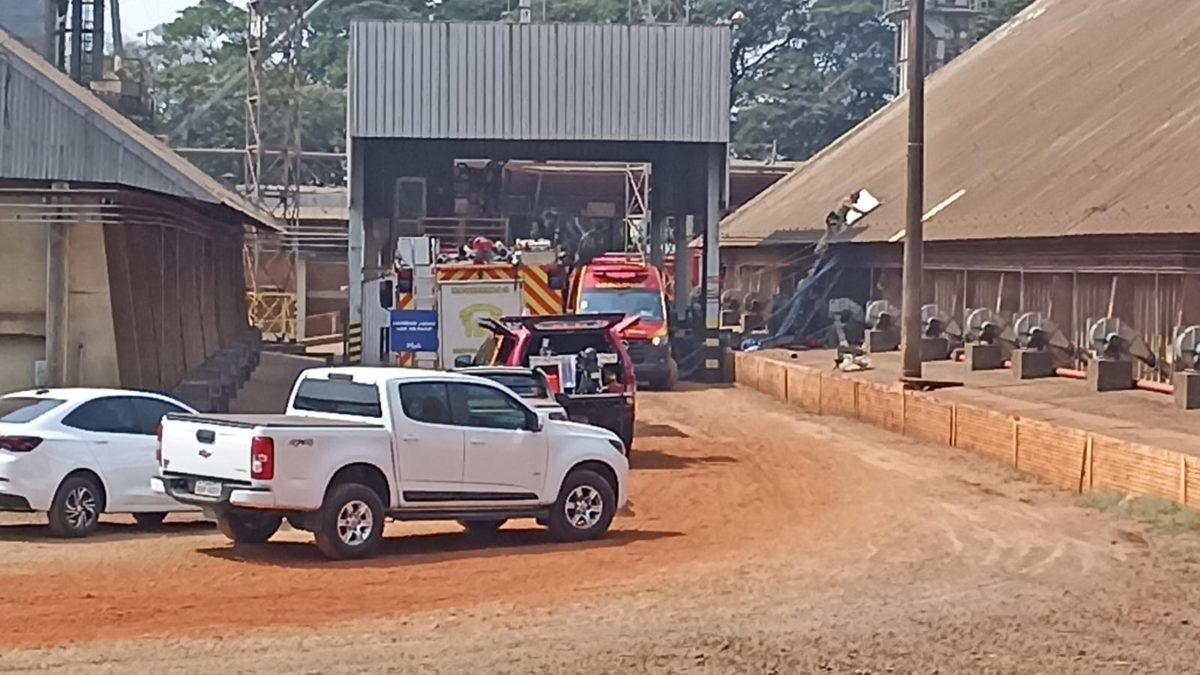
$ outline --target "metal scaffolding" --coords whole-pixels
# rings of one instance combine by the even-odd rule
[[[626,164],[625,169],[625,251],[642,252],[648,240],[647,235],[651,218],[650,196],[652,167],[648,164]]]
[[[302,110],[301,91],[303,76],[301,65],[305,12],[300,0],[248,0],[247,6],[246,73],[246,132],[244,189],[248,196],[286,223],[284,236],[267,241],[258,230],[246,232],[245,258],[250,284],[248,295],[251,322],[281,340],[303,339],[304,306],[303,261],[300,251],[301,237],[300,187],[302,183]],[[282,317],[257,305],[265,290],[286,292],[295,282],[296,288],[292,302],[279,303],[279,307],[291,307],[291,314]],[[282,121],[280,136],[265,139],[262,118],[266,96],[264,90],[271,96],[273,119]],[[281,279],[275,271],[277,267],[264,264],[264,251],[289,250],[290,260]],[[272,24],[282,24],[279,38],[267,43]],[[269,278],[271,289],[259,288],[259,277]],[[281,178],[268,187],[264,172]],[[264,168],[264,156],[270,154],[275,160]],[[265,147],[267,139],[276,147],[268,152]],[[277,327],[281,325],[289,328],[281,333]],[[271,326],[262,325],[268,316]]]

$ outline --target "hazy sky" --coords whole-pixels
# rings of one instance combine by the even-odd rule
[[[175,17],[179,11],[196,3],[199,0],[121,0],[120,4],[122,24],[122,33],[128,37],[135,37],[138,33],[170,21]]]

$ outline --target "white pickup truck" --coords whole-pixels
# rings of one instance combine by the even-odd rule
[[[398,368],[322,368],[303,372],[294,387],[285,415],[167,415],[162,423],[160,468],[151,486],[182,503],[201,506],[228,538],[241,543],[263,543],[277,531],[284,517],[294,527],[314,533],[317,546],[330,559],[369,557],[379,546],[385,517],[401,520],[457,520],[470,532],[492,533],[509,519],[533,518],[548,528],[555,539],[569,541],[602,537],[626,499],[628,467],[623,444],[615,434],[601,428],[548,419],[500,384],[470,375]]]

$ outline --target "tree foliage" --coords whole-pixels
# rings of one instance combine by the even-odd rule
[[[734,151],[740,156],[759,159],[806,159],[890,100],[893,84],[893,28],[880,19],[881,0],[691,0],[693,24],[728,23],[736,11],[745,17],[733,25],[734,47],[730,65],[734,129]],[[355,19],[499,21],[513,19],[517,0],[334,0],[307,25],[303,58],[303,134],[306,151],[338,151],[343,150],[349,25]],[[133,47],[148,66],[155,115],[153,132],[166,134],[186,115],[212,96],[232,74],[245,68],[245,11],[229,0],[198,0],[147,42]],[[192,125],[186,137],[171,139],[177,144],[201,147],[241,147],[245,141],[245,110],[241,91],[222,99]],[[630,0],[534,0],[534,20],[613,23],[629,21]],[[280,101],[273,95],[280,75],[268,68],[263,116],[266,147],[278,144]],[[1031,0],[994,0],[982,22],[980,35],[988,33]],[[235,171],[240,159],[205,167],[217,173]]]

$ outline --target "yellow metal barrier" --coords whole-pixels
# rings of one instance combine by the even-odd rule
[[[283,341],[294,341],[296,337],[296,329],[297,311],[295,294],[283,292],[260,292],[246,291],[249,324],[260,329],[265,338]]]

